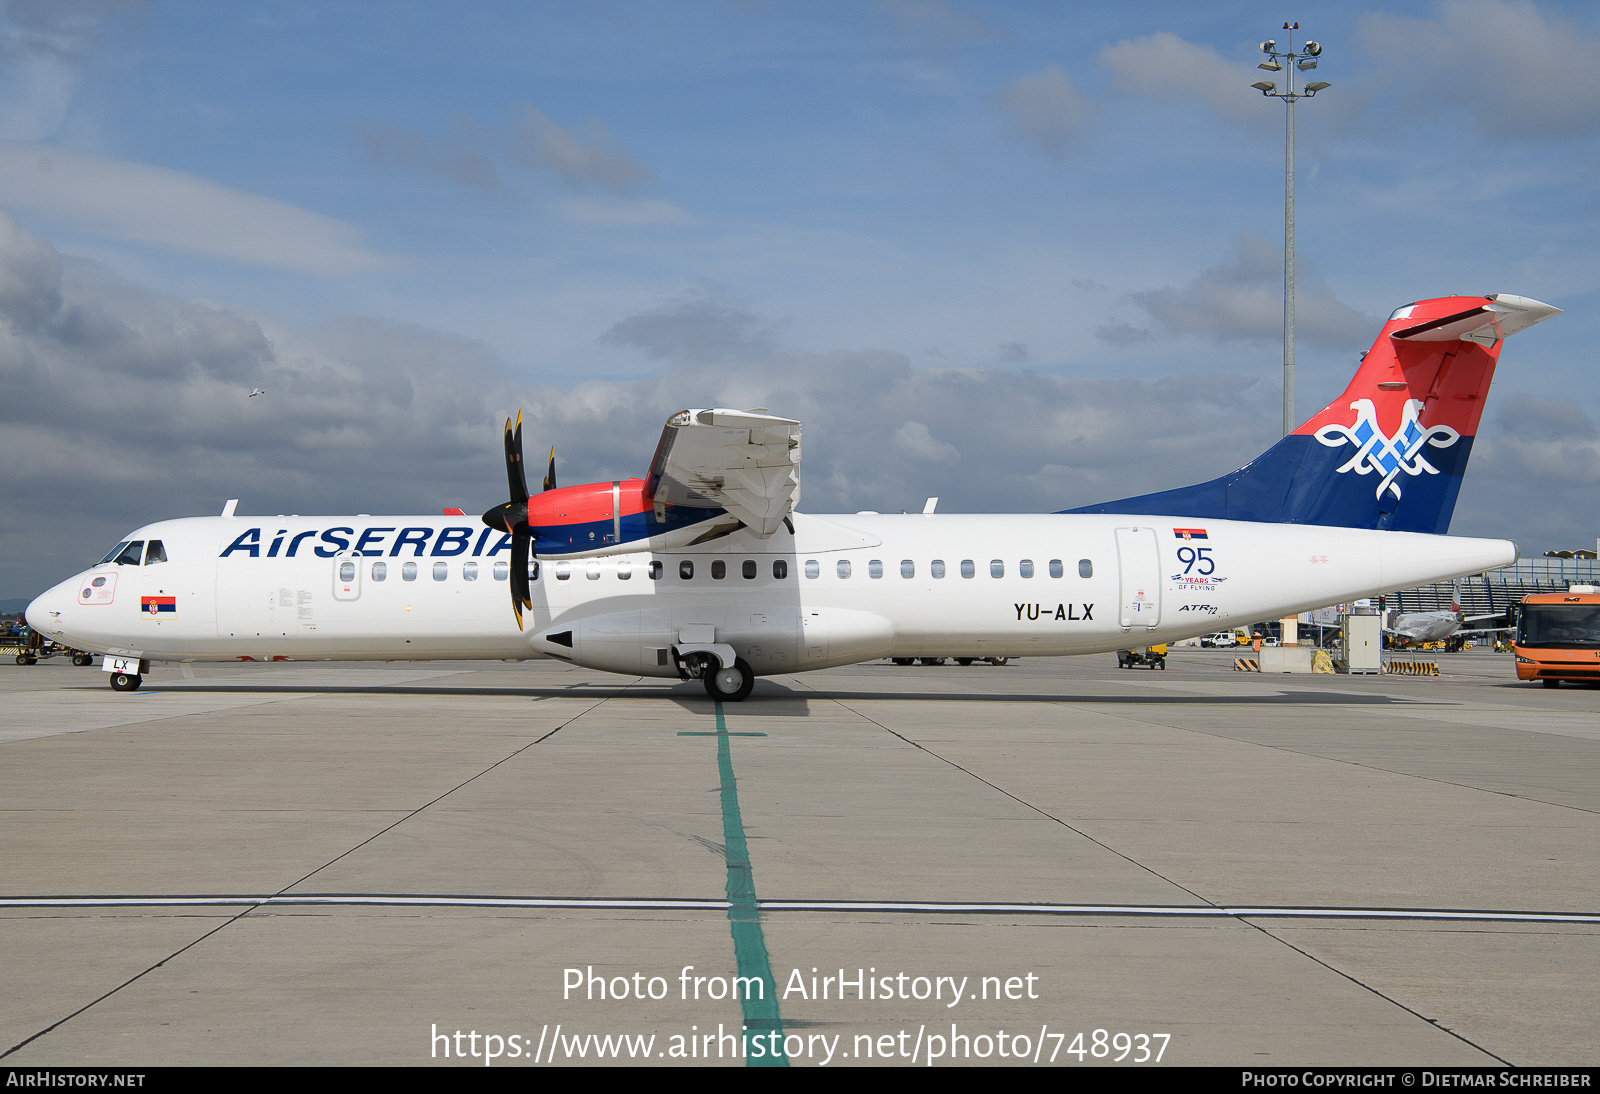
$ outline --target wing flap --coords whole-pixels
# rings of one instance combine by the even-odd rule
[[[774,534],[798,504],[801,422],[750,411],[707,409],[681,411],[668,419],[646,480],[645,495],[658,509],[667,505],[725,509],[762,539]]]

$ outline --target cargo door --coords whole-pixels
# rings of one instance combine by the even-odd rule
[[[1124,629],[1157,627],[1161,617],[1161,582],[1159,549],[1156,530],[1149,527],[1116,528],[1120,588],[1119,603],[1119,624]]]

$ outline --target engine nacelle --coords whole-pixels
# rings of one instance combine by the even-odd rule
[[[578,557],[670,549],[713,538],[739,528],[740,522],[722,509],[667,505],[657,508],[644,495],[645,480],[636,478],[558,488],[529,496],[528,517],[535,555],[540,558]]]

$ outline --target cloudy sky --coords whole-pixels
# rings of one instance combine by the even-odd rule
[[[364,3],[8,0],[0,24],[0,599],[30,596],[82,567],[144,520],[215,512],[236,496],[242,513],[479,511],[504,499],[498,422],[524,407],[530,448],[555,443],[564,484],[642,473],[666,415],[688,405],[764,406],[806,422],[803,509],[913,511],[936,493],[942,511],[1048,511],[1206,479],[1241,465],[1280,432],[1284,105],[1251,91],[1262,38],[1287,39],[1276,6],[1251,3],[1038,4],[952,0]],[[1600,447],[1593,346],[1600,335],[1600,9],[1587,2],[1450,1],[1307,5],[1330,89],[1298,108],[1299,408],[1302,419],[1337,395],[1389,310],[1426,296],[1504,291],[1551,301],[1568,313],[1509,341],[1452,532],[1515,538],[1526,552],[1595,544]]]

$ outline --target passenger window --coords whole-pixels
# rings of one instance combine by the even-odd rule
[[[868,566],[869,577],[875,579],[881,579],[883,575],[883,564],[881,560],[870,560]]]
[[[932,578],[937,579],[943,579],[945,576],[945,562],[939,558],[931,562],[930,567],[930,573]]]
[[[659,580],[662,578],[664,571],[663,563],[659,560],[652,560],[649,564],[648,572],[650,580]]]
[[[402,565],[402,579],[408,582],[417,580],[417,566],[415,562],[407,562]]]
[[[162,541],[154,540],[149,542],[145,554],[144,562],[146,566],[156,563],[166,562],[167,558]]]
[[[355,580],[356,570],[354,562],[345,561],[340,564],[339,571],[339,580],[343,582],[351,582]]]
[[[842,579],[848,579],[851,575],[851,562],[847,559],[840,559],[836,565],[836,572],[838,577]]]
[[[597,560],[592,560],[587,563],[586,570],[586,576],[589,581],[598,580],[601,575],[601,563]]]
[[[805,574],[808,579],[815,579],[819,577],[820,571],[820,566],[817,560],[807,560],[805,564]]]
[[[1064,571],[1062,560],[1057,559],[1051,559],[1048,565],[1049,569],[1049,573],[1052,578],[1062,578]]]
[[[116,565],[131,565],[136,566],[140,565],[140,560],[144,546],[144,541],[131,541],[113,560]]]
[[[371,570],[371,579],[375,582],[381,582],[386,580],[387,572],[387,568],[386,563],[380,561],[372,563]],[[350,579],[340,578],[344,581]],[[341,574],[343,569],[341,565]]]
[[[781,559],[773,561],[773,574],[774,578],[779,580],[786,579],[788,574],[788,569],[787,562]]]
[[[681,580],[692,580],[694,573],[694,563],[690,560],[681,560],[679,567],[679,575]]]
[[[960,567],[960,573],[963,578],[969,579],[975,577],[975,565],[972,559],[961,560]]]
[[[1091,560],[1087,559],[1081,559],[1078,564],[1079,576],[1085,579],[1093,577],[1093,565]]]
[[[915,565],[913,560],[902,560],[900,564],[900,574],[902,578],[909,579],[914,578],[915,574]]]
[[[463,580],[468,581],[475,581],[478,577],[478,564],[473,561],[468,561],[463,564],[462,575]]]
[[[496,561],[493,567],[493,579],[497,581],[504,581],[508,580],[509,572],[509,566],[508,562],[502,561]]]
[[[711,572],[711,576],[716,580],[721,580],[725,578],[726,574],[726,565],[724,560],[717,559],[712,561]]]
[[[432,566],[432,572],[433,580],[438,581],[445,581],[448,577],[448,563],[441,561],[437,561]]]
[[[632,566],[631,562],[625,561],[619,561],[617,565],[616,575],[619,580],[631,580]]]
[[[557,563],[555,568],[556,572],[556,577],[558,581],[565,581],[570,580],[571,574],[570,563],[563,561]]]
[[[754,560],[745,560],[742,564],[741,570],[743,578],[748,580],[752,580],[756,578],[758,569],[757,564]]]
[[[1005,566],[1003,560],[992,560],[990,564],[990,572],[992,578],[1003,578],[1005,573]]]
[[[1026,579],[1031,579],[1034,575],[1034,562],[1030,559],[1024,559],[1019,562],[1018,571],[1020,577]]]

